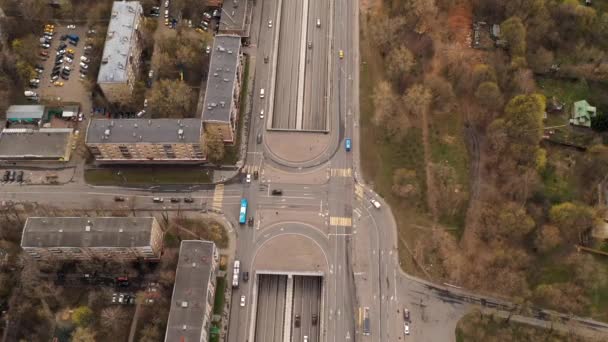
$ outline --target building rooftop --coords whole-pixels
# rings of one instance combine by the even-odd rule
[[[86,139],[86,144],[93,143],[200,143],[202,134],[202,121],[198,119],[99,119],[90,120],[87,130]]]
[[[21,243],[21,247],[137,247],[150,245],[152,228],[155,218],[151,217],[30,217],[26,220]]]
[[[0,159],[9,159],[13,160],[22,159],[69,159],[70,145],[70,137],[73,131],[71,128],[43,128],[38,130],[23,128],[14,128],[12,129],[3,129],[0,133]]]
[[[35,119],[42,119],[44,115],[45,109],[44,105],[13,105],[8,108],[6,112],[6,116],[7,120]]]
[[[138,27],[142,11],[142,7],[138,1],[115,1],[113,4],[111,18],[108,27],[97,83],[121,83],[127,81],[127,66],[131,53],[132,46],[136,39],[136,31]]]
[[[221,16],[219,27],[220,32],[233,33],[237,33],[237,31],[241,34],[245,34],[247,21],[246,19],[248,10],[249,0],[224,0],[222,7]]]
[[[165,338],[165,342],[186,341],[201,341],[202,330],[208,328],[203,326],[203,321],[208,304],[207,297],[208,285],[211,280],[212,272],[212,263],[215,256],[215,244],[209,241],[191,240],[185,240],[181,242],[179,258],[177,268]]]
[[[213,121],[226,122],[230,122],[231,109],[233,98],[233,90],[235,85],[237,68],[240,61],[240,53],[241,41],[239,36],[233,35],[216,35],[214,42],[209,69],[209,76],[207,82],[202,117],[205,122]]]

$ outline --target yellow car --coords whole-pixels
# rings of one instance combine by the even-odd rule
[[[48,33],[52,33],[51,34],[55,31],[54,30],[49,28],[45,28],[44,32]]]
[[[203,32],[205,31],[200,28],[196,28],[195,31],[202,34],[203,33],[205,33]]]
[[[45,28],[50,28],[52,29],[56,26],[52,24],[47,24],[46,23]]]
[[[72,48],[68,48],[66,51],[69,53],[74,54],[75,52]]]
[[[339,50],[339,58],[342,59],[344,58],[344,54],[343,50]]]
[[[169,26],[169,19],[167,18],[165,18],[165,25],[168,26]]]
[[[58,87],[62,87],[64,84],[65,83],[60,81],[56,81],[55,80],[54,85]]]

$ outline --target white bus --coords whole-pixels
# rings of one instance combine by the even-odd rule
[[[238,288],[239,284],[240,268],[240,262],[239,260],[235,260],[234,263],[233,271],[232,286],[234,288]]]

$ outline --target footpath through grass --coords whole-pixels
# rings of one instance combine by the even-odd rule
[[[156,167],[134,168],[109,168],[85,170],[84,178],[88,184],[105,186],[116,185],[151,185],[174,184],[206,184],[212,182],[213,171],[194,166],[188,167]]]

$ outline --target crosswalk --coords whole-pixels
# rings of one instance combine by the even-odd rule
[[[352,218],[350,217],[330,217],[330,225],[333,226],[338,226],[351,227],[352,225]]]
[[[352,169],[350,168],[348,168],[332,169],[334,168],[330,169],[330,176],[333,177],[351,177],[352,175]]]
[[[216,211],[217,211],[221,210],[224,196],[224,184],[217,184],[215,188],[213,197],[212,208]]]
[[[250,174],[256,172],[256,171],[259,172],[260,170],[260,165],[248,165],[250,164],[243,166],[242,172],[246,174]]]

